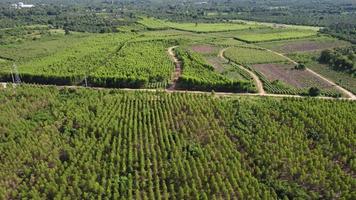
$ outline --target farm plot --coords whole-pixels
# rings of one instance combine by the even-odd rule
[[[309,72],[305,70],[298,70],[294,69],[294,65],[282,64],[256,64],[258,65],[253,65],[253,68],[261,73],[271,82],[278,80],[290,86],[298,88],[303,88],[308,89],[311,87],[317,87],[321,89],[330,90],[332,90],[333,86],[334,85],[329,84],[321,79],[315,76]]]
[[[252,77],[244,70],[243,70],[238,66],[231,63],[227,63],[222,59],[218,57],[218,55],[221,49],[222,48],[212,44],[197,44],[189,47],[190,50],[202,56],[206,62],[214,68],[214,71],[226,77],[231,80],[236,81],[251,81],[252,83]]]
[[[210,65],[214,67],[215,71],[216,71],[222,75],[232,80],[239,81],[243,80],[244,81],[251,81],[252,84],[253,80],[251,76],[244,70],[240,67],[231,63],[225,63],[221,58],[215,57],[207,57],[205,58]]]
[[[231,60],[235,62],[243,65],[246,64],[254,64],[273,63],[284,62],[288,62],[288,60],[274,53],[267,51],[263,49],[256,48],[242,47],[234,47],[227,49],[224,54],[224,56]]]
[[[241,30],[255,28],[262,27],[258,25],[256,25],[248,24],[240,22],[241,23],[178,23],[166,21],[164,21],[152,18],[143,18],[138,22],[144,25],[150,29],[164,29],[171,28],[179,30],[195,32],[203,33],[214,32],[221,32],[226,31]]]
[[[296,53],[288,54],[288,58],[289,57],[297,61],[297,62],[304,63],[307,67],[311,69],[317,73],[331,80],[337,84],[350,91],[355,94],[356,94],[356,77],[354,77],[348,73],[332,70],[329,66],[324,64],[320,64],[317,60],[321,53],[317,52],[306,52],[304,53]]]
[[[330,48],[341,47],[351,45],[348,42],[329,37],[323,36],[319,37],[315,37],[306,39],[301,39],[282,41],[266,42],[255,44],[259,46],[279,52],[284,53],[302,52],[311,51],[318,51]]]
[[[212,65],[208,64],[202,56],[195,52],[194,52],[180,48],[176,48],[176,52],[183,65],[183,72],[181,76],[178,81],[178,88],[191,90],[218,91],[241,92],[254,92],[255,88],[253,84],[249,81],[240,80],[238,81],[230,79],[223,75],[217,72]]]
[[[207,54],[217,54],[219,50],[219,48],[215,46],[204,44],[198,44],[194,45],[191,45],[190,48],[192,51],[202,54],[206,55]]]
[[[265,28],[267,29],[261,29],[261,31],[249,31],[243,32],[235,36],[236,39],[240,40],[245,42],[252,43],[267,41],[276,41],[290,39],[295,39],[309,37],[314,36],[318,33],[317,32],[312,30],[289,29],[283,29],[279,28],[275,29],[269,29]]]

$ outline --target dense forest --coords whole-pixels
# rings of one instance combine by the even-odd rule
[[[115,90],[65,89],[46,87],[19,86],[15,88],[2,89],[0,95],[0,170],[0,199],[64,199],[224,199],[240,198],[247,199],[355,199],[355,173],[356,167],[355,152],[356,136],[355,102],[309,99],[279,99],[254,97],[218,98],[213,95],[197,95],[180,93],[142,92],[128,92]]]

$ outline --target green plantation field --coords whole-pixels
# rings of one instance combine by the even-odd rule
[[[226,31],[241,30],[253,28],[258,28],[262,26],[256,25],[251,25],[243,23],[178,23],[166,21],[164,21],[152,18],[142,18],[139,22],[139,23],[144,25],[150,29],[166,29],[170,28],[179,30],[195,32],[207,33],[208,32],[221,32]]]
[[[262,42],[265,41],[274,41],[290,39],[294,39],[310,37],[314,36],[318,33],[317,32],[312,30],[290,29],[280,29],[282,28],[275,29],[269,28],[271,29],[260,29],[263,31],[257,32],[259,31],[242,32],[241,34],[237,34],[235,37],[236,39],[250,43]]]
[[[129,92],[115,90],[59,89],[48,87],[19,86],[15,88],[0,89],[0,153],[0,199],[7,199],[263,199],[353,199],[355,182],[352,172],[356,170],[356,161],[354,156],[356,124],[356,102],[308,99],[253,97],[219,98],[212,95],[199,95],[180,93],[140,92]]]
[[[23,80],[30,83],[57,84],[80,84],[86,76],[90,85],[94,86],[117,87],[164,87],[170,79],[173,68],[173,64],[166,51],[168,47],[174,45],[175,41],[164,40],[155,38],[146,38],[136,39],[129,34],[106,34],[87,37],[78,42],[71,48],[65,48],[48,55],[36,57],[27,62],[22,62],[19,66],[19,72]],[[10,79],[10,68],[2,68],[2,77],[6,80]]]
[[[257,64],[268,63],[272,63],[289,62],[286,59],[278,55],[263,49],[247,47],[232,47],[228,49],[224,52],[224,56],[233,61],[240,64]]]

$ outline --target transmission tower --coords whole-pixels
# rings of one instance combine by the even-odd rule
[[[12,67],[12,71],[14,74],[13,76],[12,74],[13,83],[16,84],[20,84],[21,82],[21,81],[17,67],[18,66],[14,63]]]

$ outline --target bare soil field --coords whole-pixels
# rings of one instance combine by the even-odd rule
[[[217,52],[218,48],[214,46],[205,44],[197,44],[199,45],[195,45],[191,46],[191,50],[192,50],[198,53],[205,54],[211,54]]]
[[[302,52],[315,51],[320,51],[326,49],[339,47],[351,45],[347,42],[331,38],[327,38],[319,37],[321,38],[303,39],[293,40],[287,41],[283,41],[269,42],[256,44],[259,46],[270,49],[277,52],[286,53]]]
[[[317,87],[323,89],[332,89],[333,87],[334,86],[330,84],[319,78],[315,76],[311,73],[305,70],[296,70],[294,69],[294,65],[282,64],[255,64],[257,65],[253,65],[253,68],[258,71],[262,73],[268,80],[272,82],[272,81],[279,80],[288,85],[298,88],[302,88]]]

